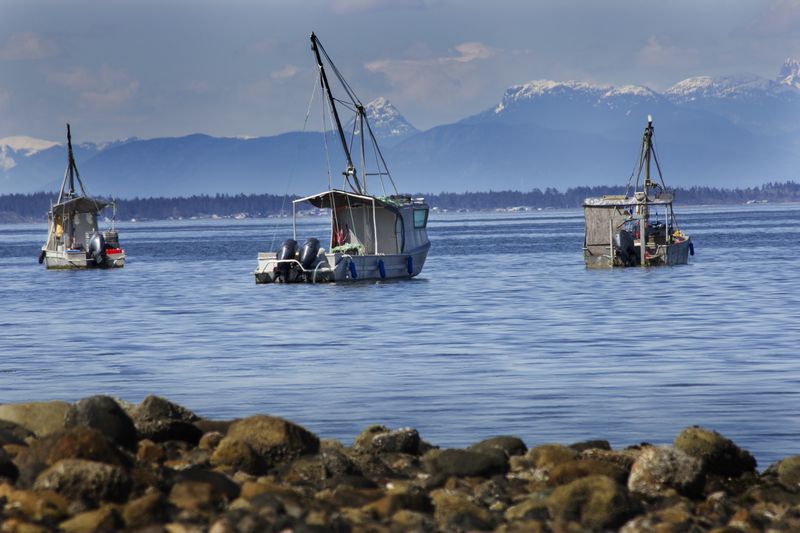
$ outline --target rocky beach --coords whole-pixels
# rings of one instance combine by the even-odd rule
[[[77,532],[126,531],[157,532],[358,531],[602,531],[647,532],[800,530],[800,456],[787,457],[761,470],[752,455],[712,429],[690,426],[679,433],[671,445],[637,444],[613,450],[605,439],[563,444],[527,443],[513,436],[494,436],[463,449],[443,449],[425,441],[413,428],[366,427],[351,444],[323,438],[288,420],[263,414],[234,420],[207,420],[161,397],[149,396],[136,406],[107,396],[92,396],[71,404],[59,401],[0,405],[0,531],[33,533],[51,531]]]

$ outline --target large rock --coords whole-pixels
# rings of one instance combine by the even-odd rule
[[[433,475],[471,477],[484,477],[499,474],[505,474],[508,470],[508,459],[495,453],[482,453],[460,449],[445,449],[443,450],[431,450],[423,456],[422,461],[425,471]]]
[[[70,406],[68,402],[58,401],[50,401],[15,404],[0,404],[0,420],[12,422],[19,425],[38,436],[45,435],[65,429],[65,416]]]
[[[591,459],[578,459],[556,465],[550,472],[548,480],[548,484],[555,486],[569,483],[580,478],[595,475],[601,475],[606,476],[623,485],[627,483],[628,475],[628,471],[617,465],[608,462]]]
[[[266,466],[270,467],[281,462],[289,460],[304,454],[315,453],[319,450],[320,443],[318,437],[301,426],[277,417],[262,415],[255,415],[233,423],[228,430],[226,438],[238,440],[247,444],[256,453]]]
[[[131,450],[136,450],[137,436],[136,429],[132,420],[117,402],[109,396],[97,395],[82,399],[71,406],[65,416],[65,427],[86,426],[97,429],[119,444]]]
[[[116,444],[99,431],[88,427],[75,427],[51,434],[33,441],[29,447],[21,451],[14,460],[20,472],[19,485],[26,487],[32,485],[39,473],[48,467],[63,459],[80,459],[120,466],[128,466],[131,462],[130,458],[120,451]]]
[[[38,476],[33,486],[34,490],[51,490],[73,500],[79,500],[91,503],[95,503],[103,501],[123,501],[127,496],[130,486],[130,480],[125,470],[120,467],[91,461],[76,459],[65,459],[56,463]]]
[[[675,439],[674,446],[692,456],[703,460],[707,473],[733,477],[749,473],[755,473],[756,461],[750,453],[740,448],[731,441],[714,431],[695,426],[683,430]]]
[[[236,471],[241,471],[249,474],[256,475],[262,473],[266,470],[266,466],[250,445],[243,441],[236,439],[227,437],[222,439],[211,456],[211,463],[215,465],[228,467]]]
[[[59,524],[59,530],[65,533],[98,533],[115,531],[119,529],[123,524],[118,512],[112,505],[106,505],[98,509],[80,513],[69,519]]]
[[[490,453],[495,450],[500,450],[508,457],[525,454],[527,450],[525,443],[517,437],[511,436],[498,436],[483,440],[469,447],[468,450],[483,453]]]
[[[431,492],[434,508],[434,517],[441,531],[466,531],[491,529],[493,525],[492,515],[488,510],[475,504],[465,495],[441,489]]]
[[[632,467],[628,482],[628,488],[631,492],[635,492],[651,498],[668,495],[671,490],[690,497],[698,495],[702,488],[704,480],[703,465],[701,460],[686,453],[680,449],[671,447],[648,447],[641,454]]]
[[[18,468],[12,460],[4,450],[0,447],[0,478],[9,478],[12,482],[16,480],[19,474]]]
[[[140,439],[148,439],[155,442],[163,442],[169,440],[182,440],[196,445],[202,436],[203,432],[193,424],[200,420],[193,412],[181,406],[160,397],[151,395],[145,398],[133,411],[132,418]]]
[[[402,428],[395,430],[391,430],[384,426],[378,425],[374,425],[369,427],[356,437],[353,448],[378,453],[397,453],[418,454],[420,450],[421,439],[416,429],[410,428]]]
[[[606,476],[590,476],[579,479],[568,484],[557,487],[547,499],[547,506],[553,519],[566,522],[578,522],[584,527],[591,530],[605,530],[620,527],[632,513],[632,507],[629,497],[625,488]]]
[[[7,484],[0,484],[0,501],[4,501],[6,510],[14,509],[14,514],[23,516],[38,522],[56,522],[63,519],[68,513],[69,501],[58,493],[51,491],[18,490]],[[0,511],[0,521],[3,516]]]
[[[530,449],[526,454],[526,458],[531,462],[534,467],[539,468],[550,469],[559,464],[576,459],[580,453],[575,450],[559,444],[545,444]]]
[[[34,436],[33,432],[14,422],[4,420],[0,420],[0,447],[10,444],[24,445],[27,438]]]

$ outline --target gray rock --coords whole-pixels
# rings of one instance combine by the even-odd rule
[[[85,426],[97,429],[122,446],[132,450],[136,450],[137,436],[136,429],[132,420],[114,399],[108,396],[97,395],[82,399],[70,407],[65,416],[65,427]]]
[[[65,415],[71,404],[61,401],[48,401],[17,404],[0,404],[0,420],[12,422],[24,428],[38,436],[43,436],[64,429],[65,425]]]
[[[419,434],[416,429],[410,428],[402,428],[394,430],[390,430],[384,426],[370,426],[365,430],[355,439],[354,448],[377,453],[398,453],[419,454],[421,440]]]
[[[421,460],[425,471],[433,475],[469,477],[485,477],[497,474],[505,474],[508,470],[508,460],[494,453],[489,454],[460,449],[447,449],[443,450],[434,450],[427,453]]]
[[[163,398],[151,395],[145,398],[138,407],[133,410],[132,418],[140,439],[147,439],[157,442],[164,442],[170,440],[179,440],[195,444],[199,441],[204,433],[192,423],[200,420],[195,414],[187,409]]]
[[[652,498],[667,495],[671,488],[683,495],[691,497],[698,495],[704,483],[703,464],[700,460],[687,454],[679,449],[671,447],[646,447],[632,467],[628,480],[628,490]]]
[[[130,480],[125,470],[118,466],[78,459],[66,459],[57,462],[38,476],[33,486],[34,490],[52,490],[72,500],[80,500],[95,503],[103,501],[124,501],[130,489]]]

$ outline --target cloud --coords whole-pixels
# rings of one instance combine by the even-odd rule
[[[0,167],[3,171],[7,171],[13,168],[17,165],[16,161],[10,156],[7,153],[7,147],[3,144],[0,148]]]
[[[0,49],[0,60],[7,61],[12,61],[35,60],[51,57],[57,54],[59,50],[56,44],[39,36],[38,34],[31,32],[24,32],[22,33],[15,33],[11,35]]]
[[[466,42],[454,46],[456,54],[418,59],[382,59],[369,62],[363,66],[370,72],[382,74],[394,89],[394,98],[415,100],[419,103],[445,99],[462,99],[474,97],[484,88],[487,82],[487,77],[482,75],[481,64],[496,54],[498,51],[480,42]]]
[[[429,2],[425,0],[331,0],[332,8],[335,13],[344,14],[373,11],[386,9],[409,8],[423,8],[427,6]]]
[[[763,11],[753,18],[752,22],[746,26],[745,31],[752,35],[766,37],[773,37],[777,35],[786,34],[793,36],[798,35],[798,26],[800,26],[800,0],[774,0],[770,2],[765,2],[765,7]]]
[[[82,106],[89,108],[95,107],[112,108],[119,107],[133,99],[139,89],[139,81],[130,78],[124,70],[120,70],[104,65],[97,72],[81,66],[74,67],[65,71],[47,73],[46,78],[51,84],[69,89],[77,93]]]
[[[648,40],[646,45],[638,51],[637,58],[640,65],[647,67],[683,67],[697,63],[698,52],[693,49],[679,47],[661,43],[656,37],[651,36]]]
[[[270,77],[275,80],[287,80],[292,78],[299,72],[299,68],[294,65],[287,65],[282,68],[278,70],[274,71],[270,73]]]

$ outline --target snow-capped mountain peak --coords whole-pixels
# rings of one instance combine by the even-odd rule
[[[788,57],[782,66],[777,78],[777,82],[784,85],[789,85],[800,89],[800,61]]]
[[[615,86],[570,80],[568,81],[534,80],[527,83],[509,87],[505,92],[501,101],[494,109],[494,114],[500,114],[513,105],[547,96],[565,97],[569,99],[576,98],[582,98],[592,100],[595,105],[607,105],[615,108],[619,99],[630,98],[640,99],[645,98],[653,99],[659,97],[658,93],[644,86],[632,85]]]
[[[400,141],[418,132],[416,128],[402,116],[395,106],[385,97],[379,97],[364,105],[367,119],[371,127],[372,131],[379,140],[392,144]],[[347,123],[346,130],[352,130],[355,118],[351,118]],[[360,130],[357,126],[354,133],[359,134]]]
[[[378,97],[365,105],[367,117],[376,134],[380,137],[404,137],[416,132],[418,130],[406,120],[392,103],[384,97]]]

